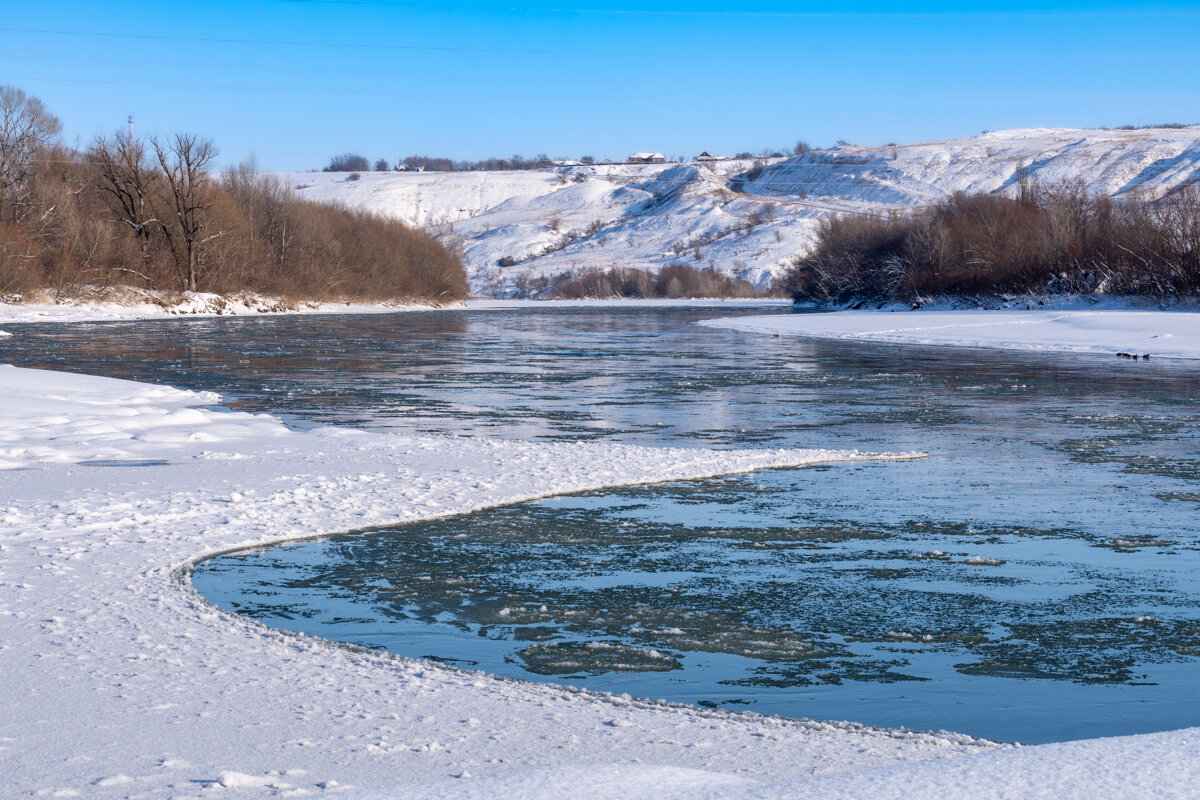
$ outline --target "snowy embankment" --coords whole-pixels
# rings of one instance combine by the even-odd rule
[[[104,290],[97,298],[42,295],[24,298],[19,302],[9,302],[0,298],[0,323],[104,321],[273,314],[352,313],[382,313],[415,310],[429,310],[431,306],[414,304],[313,302],[289,303],[278,298],[244,292],[228,296],[202,292],[187,292],[173,293],[127,288]]]
[[[364,173],[354,181],[345,173],[288,173],[279,177],[301,197],[379,213],[424,228],[463,253],[473,293],[511,290],[521,276],[546,276],[588,268],[633,267],[655,270],[672,263],[714,268],[764,287],[785,271],[790,260],[810,248],[819,218],[840,213],[877,214],[908,210],[938,202],[958,191],[1015,194],[1022,183],[1048,186],[1077,181],[1091,193],[1119,198],[1137,196],[1156,198],[1196,178],[1200,165],[1200,126],[1184,128],[1126,130],[1024,129],[991,132],[961,139],[879,147],[838,146],[788,158],[722,160],[680,164],[567,166],[544,170],[440,173]]]
[[[231,302],[216,295],[195,294],[180,304],[166,306],[142,302],[93,302],[79,299],[57,302],[0,303],[0,324],[13,324],[51,322],[94,322],[227,316],[259,316],[263,314],[377,314],[435,310],[430,306],[382,304],[309,303],[291,307],[280,306],[262,307],[254,303]],[[472,300],[441,307],[436,310],[508,310],[522,308],[542,309],[579,307],[596,308],[782,308],[791,305],[790,301],[775,299],[731,299],[534,300],[506,300],[500,299]],[[0,329],[0,338],[13,334]],[[219,300],[221,304],[219,309],[213,304]]]
[[[597,443],[543,443],[385,435],[345,429],[289,430],[273,417],[211,409],[215,395],[101,378],[0,366],[0,596],[0,796],[123,797],[299,796],[341,792],[348,798],[773,797],[1185,797],[1200,777],[1200,752],[1196,731],[1019,749],[994,748],[955,734],[925,735],[701,710],[497,679],[276,631],[211,607],[191,590],[185,574],[193,559],[225,549],[460,512],[552,493],[875,456],[835,451],[717,451],[644,448]]]
[[[978,750],[964,737],[909,735],[809,723],[772,721],[604,697],[495,679],[281,633],[214,609],[193,593],[182,574],[193,558],[229,548],[454,513],[546,495],[618,484],[692,478],[753,469],[874,457],[835,451],[718,451],[657,449],[590,443],[527,443],[477,439],[404,437],[338,429],[292,432],[273,417],[208,409],[217,396],[101,378],[0,366],[0,616],[0,667],[6,679],[0,710],[0,796],[197,796],[216,786],[256,787],[262,796],[290,787],[315,793],[341,786],[404,786],[456,776],[575,764],[637,763],[779,780]]]
[[[706,320],[699,324],[755,333],[930,346],[952,346],[1050,352],[1066,352],[1111,355],[1119,353],[1157,358],[1200,359],[1200,311],[1095,310],[1091,311],[1059,310],[1023,311],[1014,310],[922,311],[851,311]]]

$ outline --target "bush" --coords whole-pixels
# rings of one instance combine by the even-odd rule
[[[357,154],[350,153],[346,153],[341,155],[333,157],[323,171],[330,172],[338,172],[369,171],[369,162],[365,157]]]
[[[927,296],[1042,292],[1051,293],[1107,293],[1168,298],[1200,294],[1200,186],[1187,185],[1158,200],[1092,197],[1078,184],[1064,184],[1051,189],[1024,186],[1018,197],[958,194],[914,216],[866,216],[826,218],[819,225],[816,245],[809,254],[795,260],[785,279],[785,289],[797,300],[841,303],[857,299],[915,301]]]
[[[641,298],[686,298],[753,297],[762,295],[750,282],[731,277],[712,268],[698,269],[680,263],[664,267],[657,273],[642,269],[614,267],[606,270],[591,268],[575,274],[563,273],[552,280],[548,290],[551,295],[570,299]]]
[[[44,288],[73,295],[120,285],[175,292],[194,281],[198,290],[225,293],[247,290],[278,295],[295,300],[410,300],[445,303],[466,297],[467,283],[461,261],[430,236],[390,219],[300,200],[288,188],[246,163],[219,176],[208,173],[204,156],[210,145],[197,137],[177,136],[166,141],[146,144],[123,133],[97,140],[87,153],[47,144],[40,147],[26,182],[22,216],[15,219],[0,214],[0,294],[20,294]],[[188,230],[174,226],[172,211],[176,201],[187,203]],[[186,197],[176,196],[185,181]]]

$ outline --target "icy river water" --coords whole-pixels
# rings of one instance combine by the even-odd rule
[[[1153,731],[1200,723],[1200,365],[1073,355],[1040,355],[771,338],[697,326],[696,320],[760,310],[548,308],[367,315],[21,326],[0,347],[0,360],[219,391],[234,408],[277,413],[294,425],[343,424],[408,432],[531,438],[599,438],[639,444],[716,447],[819,447],[928,452],[919,461],[838,465],[561,497],[454,518],[222,556],[199,565],[193,583],[212,602],[276,626],[492,673],[736,710],[920,729],[948,729],[1004,741],[1038,742]]]

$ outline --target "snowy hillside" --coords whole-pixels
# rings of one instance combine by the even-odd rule
[[[1000,131],[958,140],[872,148],[840,147],[786,159],[720,161],[688,164],[571,166],[535,171],[436,173],[365,173],[351,182],[344,173],[292,173],[282,178],[304,198],[370,210],[427,228],[463,254],[475,293],[503,293],[522,275],[550,275],[592,267],[636,267],[652,269],[675,263],[714,268],[765,286],[785,269],[789,259],[809,247],[818,218],[834,213],[875,212],[932,204],[956,191],[1013,192],[1022,179],[1048,185],[1079,179],[1092,191],[1120,197],[1144,192],[1156,197],[1184,183],[1200,181],[1200,127],[1130,131],[1043,129]]]
[[[846,148],[813,152],[767,167],[744,183],[743,190],[758,195],[793,199],[802,196],[886,205],[920,205],[938,201],[956,191],[991,192],[1015,188],[1024,174],[1032,182],[1048,185],[1075,180],[1083,180],[1090,192],[1118,196],[1141,191],[1157,196],[1184,182],[1200,180],[1200,127],[1176,129],[1149,129],[1129,131],[1050,129],[1027,129],[994,132],[960,140],[876,148]]]

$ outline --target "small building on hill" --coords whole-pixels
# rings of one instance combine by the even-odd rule
[[[713,162],[725,160],[727,159],[723,156],[713,156],[706,151],[698,155],[695,160],[698,162]]]
[[[635,164],[661,164],[666,163],[666,157],[660,153],[643,152],[641,153],[635,153],[629,156],[628,163]]]

